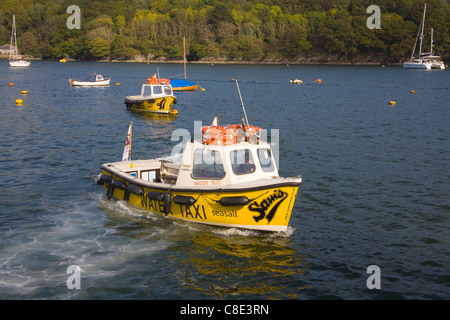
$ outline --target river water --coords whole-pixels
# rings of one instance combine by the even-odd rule
[[[188,79],[199,81],[204,91],[177,93],[178,116],[152,116],[125,110],[124,96],[138,94],[144,80],[158,71],[163,78],[178,75],[184,71],[180,64],[68,63],[36,61],[28,69],[11,69],[6,61],[0,61],[0,152],[0,299],[234,299],[238,300],[387,299],[450,299],[450,125],[450,77],[448,71],[423,71],[405,70],[400,67],[346,66],[224,65],[197,64],[188,66]],[[232,78],[238,79],[249,122],[260,127],[279,130],[278,149],[280,176],[304,176],[287,232],[273,234],[212,227],[176,221],[132,207],[122,201],[107,200],[104,190],[96,184],[102,163],[121,160],[128,124],[133,121],[133,160],[169,156],[177,142],[170,138],[175,129],[193,130],[195,120],[208,125],[219,112],[221,123],[239,123],[243,115],[239,96]],[[112,77],[112,84],[105,88],[77,88],[69,86],[69,78],[83,78],[93,72]],[[303,84],[291,85],[288,80],[295,77],[303,80]],[[377,265],[379,272],[371,273],[369,266]],[[16,105],[15,99],[24,99],[23,106]],[[369,289],[368,282],[381,287]]]

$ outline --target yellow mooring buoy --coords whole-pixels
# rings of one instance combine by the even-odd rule
[[[21,95],[22,94],[26,95],[28,92],[24,90],[25,91],[21,91]]]
[[[23,105],[23,100],[21,99],[16,99],[15,102],[17,105]]]
[[[412,93],[416,93],[417,92],[413,90],[409,91]]]
[[[396,102],[394,101],[389,101],[389,104],[392,105],[396,105]]]

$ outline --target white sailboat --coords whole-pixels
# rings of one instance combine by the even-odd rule
[[[16,30],[15,19],[15,15],[13,15],[13,19],[12,30],[10,46],[9,62],[11,67],[29,67],[31,63],[31,61],[30,57],[25,57],[21,56],[18,50],[17,45]],[[14,41],[14,46],[13,43],[13,39]]]
[[[424,28],[426,12],[426,4],[425,2],[423,17],[420,25],[419,28],[414,47],[412,53],[410,61],[406,62],[404,62],[403,67],[407,69],[425,69],[430,70],[432,66],[432,64],[427,58],[423,57],[422,51],[422,47],[424,32]],[[420,37],[419,54],[419,58],[414,58],[414,55],[419,37]]]
[[[440,55],[435,55],[433,51],[434,44],[433,33],[433,27],[431,30],[431,39],[430,52],[428,53],[423,53],[421,56],[422,58],[427,59],[431,62],[431,69],[445,69],[445,65]]]

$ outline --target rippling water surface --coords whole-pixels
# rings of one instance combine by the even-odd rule
[[[29,69],[11,69],[6,61],[0,61],[0,129],[0,299],[450,299],[450,293],[450,169],[450,134],[449,123],[450,79],[448,71],[415,71],[392,67],[188,65],[189,78],[200,82],[205,91],[177,93],[179,116],[154,116],[127,111],[123,102],[126,95],[138,94],[143,80],[159,71],[164,78],[182,73],[182,65],[33,62]],[[133,159],[167,157],[178,141],[171,141],[171,134],[177,127],[193,131],[195,119],[209,124],[218,112],[222,123],[238,123],[242,115],[239,97],[232,78],[238,79],[250,123],[269,129],[279,129],[279,163],[281,176],[303,175],[304,184],[300,187],[288,232],[272,234],[211,227],[176,221],[132,207],[121,201],[107,200],[104,190],[96,185],[101,163],[120,160],[129,122],[133,122]],[[112,78],[112,86],[105,88],[75,88],[69,86],[68,78],[81,78],[94,71]],[[367,289],[367,267],[377,264],[381,271],[381,289]],[[67,268],[73,265],[81,267],[80,289],[69,289]],[[302,78],[303,85],[289,85],[289,78]],[[21,107],[14,103],[19,97],[25,101]]]

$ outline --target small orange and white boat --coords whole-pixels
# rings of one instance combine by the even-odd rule
[[[266,231],[284,232],[288,227],[298,189],[302,182],[302,176],[288,178],[280,177],[273,156],[270,144],[261,139],[262,129],[248,124],[236,125],[220,126],[217,117],[212,125],[201,128],[201,138],[186,143],[180,161],[155,159],[147,160],[130,160],[106,163],[101,166],[102,173],[97,183],[105,188],[108,199],[115,198],[126,201],[135,206],[176,219],[215,226]]]
[[[290,78],[290,83],[293,84],[302,84],[303,82],[302,80],[294,78],[292,78],[291,80]]]

